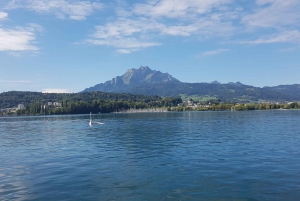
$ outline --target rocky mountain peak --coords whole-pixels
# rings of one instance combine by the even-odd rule
[[[108,81],[104,83],[98,84],[93,87],[88,88],[83,91],[93,91],[97,90],[102,91],[112,91],[119,90],[127,88],[150,84],[155,84],[171,82],[180,82],[180,81],[172,77],[170,74],[150,69],[148,66],[141,66],[137,69],[132,68],[127,70],[122,76],[118,76],[109,81]]]
[[[141,66],[140,68],[136,69],[133,68],[126,71],[126,73],[121,76],[125,85],[132,84],[137,84],[156,83],[162,83],[172,81],[179,81],[167,73],[163,73],[159,71],[153,70],[152,70],[147,66]]]

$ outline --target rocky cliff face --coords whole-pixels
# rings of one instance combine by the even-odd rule
[[[126,71],[122,76],[118,76],[107,82],[95,85],[95,86],[88,88],[86,88],[83,92],[99,91],[114,92],[116,91],[121,92],[126,89],[142,85],[149,84],[155,84],[173,82],[181,82],[170,75],[167,73],[163,73],[159,71],[153,70],[152,70],[147,66],[141,66],[140,68],[136,69],[133,68]]]

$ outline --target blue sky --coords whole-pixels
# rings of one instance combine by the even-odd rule
[[[106,81],[118,75],[122,75],[127,69],[148,66],[152,69],[167,72],[183,82],[210,82],[217,80],[223,83],[240,81],[245,84],[262,87],[275,85],[300,83],[300,0],[140,0],[82,1],[66,0],[0,0],[0,92],[16,90],[27,91],[52,92],[78,92],[86,88]]]

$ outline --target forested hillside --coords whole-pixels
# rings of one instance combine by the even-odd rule
[[[300,98],[300,84],[294,84],[290,85],[281,85],[270,87],[264,87],[264,89],[266,89],[278,92],[279,93],[287,95],[285,96],[289,96],[293,97],[293,99],[299,100]]]
[[[83,93],[74,93],[70,94],[52,93],[26,92],[13,91],[0,94],[0,108],[8,108],[15,107],[19,104],[24,104],[25,108],[21,110],[17,110],[17,115],[52,114],[82,114],[92,112],[99,113],[97,112],[105,113],[121,111],[131,109],[129,108],[141,109],[157,107],[171,107],[176,106],[182,102],[181,98],[162,98],[158,96],[133,95],[131,94],[119,94],[99,92]],[[48,102],[57,102],[59,106],[48,105]]]
[[[48,102],[58,102],[64,104],[68,102],[78,102],[82,101],[89,102],[96,100],[115,101],[142,102],[147,103],[158,102],[164,100],[160,97],[155,95],[154,96],[138,95],[123,93],[118,94],[118,93],[95,92],[77,93],[52,93],[30,92],[13,91],[9,92],[5,92],[0,94],[0,108],[5,108],[14,107],[19,104],[23,104],[25,105],[34,102],[38,102],[46,104]]]
[[[158,96],[178,96],[181,94],[188,96],[198,95],[196,96],[207,96],[214,97],[221,100],[223,102],[248,102],[271,101],[276,101],[280,102],[289,101],[300,100],[300,97],[288,94],[284,94],[280,92],[269,89],[262,88],[245,85],[226,84],[202,83],[192,83],[170,82],[168,83],[152,84],[150,85],[148,84],[130,87],[125,90],[121,90],[120,92],[125,92],[135,94],[160,95]]]

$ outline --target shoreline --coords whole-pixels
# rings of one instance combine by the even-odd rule
[[[108,114],[128,114],[147,113],[165,113],[172,112],[176,113],[185,112],[223,112],[221,111],[228,112],[236,112],[255,111],[296,111],[300,110],[300,108],[282,109],[284,108],[274,109],[268,109],[244,110],[186,110],[182,111],[178,110],[170,110],[163,108],[160,108],[156,109],[132,109],[124,111],[113,112],[107,113],[95,113],[91,115]],[[46,114],[27,115],[26,114],[18,115],[13,114],[9,115],[0,115],[0,119],[2,117],[37,117],[54,116],[73,115],[90,115],[87,113],[80,113],[78,114],[50,114],[44,115]]]

